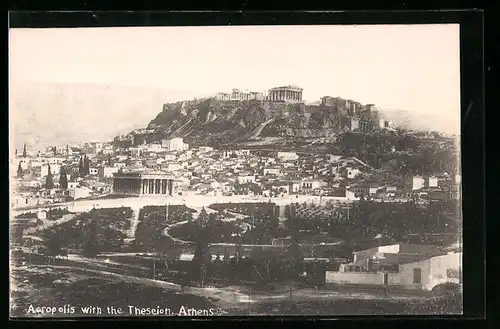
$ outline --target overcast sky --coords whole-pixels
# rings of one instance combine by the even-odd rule
[[[99,85],[150,88],[179,92],[179,97],[208,95],[237,88],[261,91],[277,85],[294,84],[304,88],[304,100],[314,101],[325,95],[336,96],[355,100],[364,104],[373,103],[382,108],[404,110],[414,113],[439,113],[455,122],[460,112],[459,25],[381,25],[377,26],[310,26],[192,27],[40,29],[11,29],[9,40],[10,79],[11,95],[23,93],[23,86],[33,82],[46,83]],[[161,103],[150,112],[155,114],[161,110]],[[96,104],[95,111],[104,111]]]

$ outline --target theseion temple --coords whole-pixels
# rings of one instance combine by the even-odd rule
[[[115,173],[113,177],[113,193],[116,194],[141,195],[166,195],[173,196],[173,179],[171,176],[160,173],[149,173],[131,172],[125,173]]]

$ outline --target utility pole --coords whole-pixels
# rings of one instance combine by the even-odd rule
[[[156,274],[156,267],[155,262],[156,264],[156,258],[154,254],[153,257],[153,280],[155,280]]]
[[[166,211],[165,220],[168,226],[169,209],[167,201],[166,204]]]

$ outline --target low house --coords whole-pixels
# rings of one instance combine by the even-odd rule
[[[357,177],[361,172],[360,170],[355,168],[347,167],[346,170],[346,174],[348,179],[353,179]]]
[[[38,212],[37,213],[37,218],[41,220],[43,220],[47,219],[47,211],[43,209]]]
[[[122,169],[126,167],[126,163],[124,162],[117,162],[113,164],[113,167],[118,169]]]
[[[350,284],[386,287],[396,287],[406,289],[413,289],[430,291],[439,284],[449,283],[460,284],[462,283],[461,265],[462,261],[462,252],[450,252],[432,256],[430,255],[421,259],[413,259],[410,257],[403,257],[385,261],[386,265],[389,269],[374,269],[371,271],[357,271],[353,272],[347,271],[345,266],[341,265],[338,271],[326,271],[326,284]]]
[[[320,180],[305,180],[301,182],[301,189],[304,190],[314,190],[325,186],[328,184],[324,181]]]
[[[68,181],[68,185],[67,187],[68,189],[72,189],[76,188],[80,186],[80,183],[76,181]]]
[[[347,265],[347,269],[353,271],[372,271],[374,266],[381,263],[384,268],[383,264],[405,260],[422,260],[443,253],[441,249],[433,245],[415,244],[394,244],[392,245],[380,246],[365,250],[359,251],[353,253],[354,258],[352,263]],[[392,260],[389,262],[386,260]]]
[[[100,179],[113,178],[113,174],[117,173],[119,169],[116,167],[100,167],[98,171],[99,173],[99,177]]]
[[[387,275],[387,284],[393,286],[397,286],[415,289],[432,290],[436,285],[447,283],[462,284],[462,253],[451,252],[446,254],[433,257],[416,262],[410,262],[399,264],[397,273],[391,273]]]
[[[414,176],[412,179],[412,190],[419,190],[425,187],[425,181],[423,177],[421,176]]]
[[[297,152],[277,152],[276,158],[280,159],[284,161],[293,161],[298,160],[299,156],[295,153]]]
[[[86,198],[92,195],[93,190],[87,187],[75,187],[77,188],[70,189],[69,192],[69,196],[75,200],[78,199]]]
[[[272,175],[279,176],[282,172],[282,171],[280,167],[268,167],[263,169],[263,174],[264,176],[268,175]]]
[[[341,155],[327,154],[326,157],[327,162],[331,163],[338,162],[342,157]]]
[[[256,176],[254,175],[239,175],[238,178],[238,183],[240,184],[255,183],[256,181]]]

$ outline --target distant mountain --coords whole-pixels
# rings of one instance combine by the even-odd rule
[[[427,112],[421,113],[414,113],[402,110],[385,110],[380,113],[381,117],[387,120],[393,121],[395,125],[406,129],[426,131],[435,131],[445,133],[450,133],[452,134],[460,132],[460,115],[459,111],[456,115],[451,115],[450,113],[436,112],[431,113]]]
[[[139,127],[145,126],[161,105],[168,101],[193,98],[192,94],[184,91],[173,91],[135,87],[82,84],[55,84],[30,82],[31,83],[13,83],[9,86],[10,90],[9,98],[12,147],[20,149],[26,141],[30,150],[37,150],[49,145],[64,145],[68,143],[79,143],[94,140],[110,140],[118,134]]]

